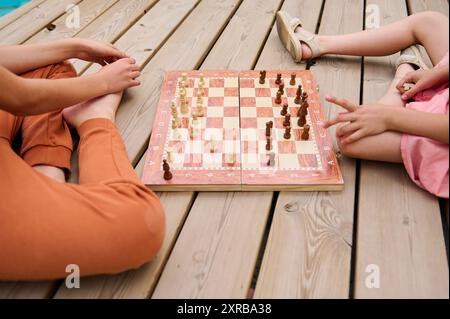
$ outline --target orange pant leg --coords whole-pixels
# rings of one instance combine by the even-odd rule
[[[41,165],[47,165],[61,168],[69,172],[70,170],[70,160],[72,152],[72,140],[68,126],[64,121],[60,111],[32,116],[28,116],[23,119],[22,128],[22,148],[20,152],[21,156],[30,166]],[[78,76],[72,65],[68,62],[61,62],[61,63],[40,68],[22,75],[23,77],[30,78],[58,79]]]
[[[162,244],[165,230],[164,213],[157,196],[140,183],[128,159],[123,142],[113,123],[104,119],[95,119],[85,122],[79,129],[80,141],[79,152],[80,180],[82,185],[65,184],[59,183],[35,171],[11,149],[9,138],[5,138],[2,129],[0,121],[0,280],[41,280],[62,278],[66,276],[66,265],[75,264],[79,266],[81,275],[110,274],[120,272],[138,267],[155,256]]]

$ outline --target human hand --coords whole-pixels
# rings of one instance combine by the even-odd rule
[[[136,80],[140,75],[140,67],[135,64],[137,62],[132,58],[123,58],[111,64],[104,66],[97,74],[100,76],[103,83],[106,83],[106,89],[107,93],[114,93],[122,91],[128,88],[140,85],[140,81]]]
[[[77,48],[76,52],[75,57],[79,59],[104,65],[108,64],[113,63],[118,60],[124,58],[129,58],[129,56],[112,45],[112,44],[95,41],[88,39],[75,38],[71,40],[75,42]]]
[[[428,70],[424,70],[420,70],[414,71],[407,73],[397,85],[397,89],[402,95],[402,100],[406,101],[414,97],[418,93],[434,86],[440,84],[440,77],[435,69]],[[415,84],[410,90],[406,91],[403,86],[408,83]]]
[[[345,123],[336,130],[336,134],[342,144],[347,144],[355,142],[365,137],[380,134],[388,130],[389,106],[380,104],[371,104],[360,106],[354,104],[344,99],[342,99],[332,96],[327,96],[326,100],[331,103],[338,105],[347,110],[348,112],[339,113],[337,117],[322,124],[325,129],[340,123]]]

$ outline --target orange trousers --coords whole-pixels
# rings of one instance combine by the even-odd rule
[[[130,163],[122,140],[113,123],[105,119],[88,120],[77,129],[80,136],[79,151],[79,185],[58,182],[34,170],[32,166],[40,164],[58,167],[69,171],[72,146],[71,136],[60,112],[22,118],[0,111],[0,280],[34,280],[57,279],[67,276],[66,267],[70,264],[78,265],[81,275],[110,274],[136,268],[153,258],[162,245],[165,229],[164,213],[157,196],[141,184]],[[27,73],[23,77],[52,79],[77,76],[70,63],[64,62]],[[17,154],[12,147],[12,142],[18,132],[22,133],[22,146]]]

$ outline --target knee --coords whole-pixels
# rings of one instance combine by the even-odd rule
[[[65,78],[77,77],[77,73],[74,67],[71,62],[67,61],[62,61],[62,62],[52,65],[48,77],[52,79]]]
[[[425,25],[432,25],[437,22],[448,21],[448,17],[445,15],[439,12],[433,11],[424,11],[414,15],[421,23],[425,23]]]
[[[165,217],[164,210],[157,196],[143,186],[138,186],[134,191],[136,196],[123,202],[123,206],[119,208],[121,217],[119,222],[117,223],[120,228],[120,240],[123,253],[119,253],[123,259],[118,255],[119,266],[112,272],[120,272],[126,270],[137,268],[154,258],[161,248],[165,237]],[[112,235],[118,237],[117,233]]]

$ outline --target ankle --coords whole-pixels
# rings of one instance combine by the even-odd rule
[[[65,177],[65,173],[63,169],[57,167],[45,165],[37,165],[33,166],[33,169],[46,176],[58,182],[64,183],[66,181]]]

